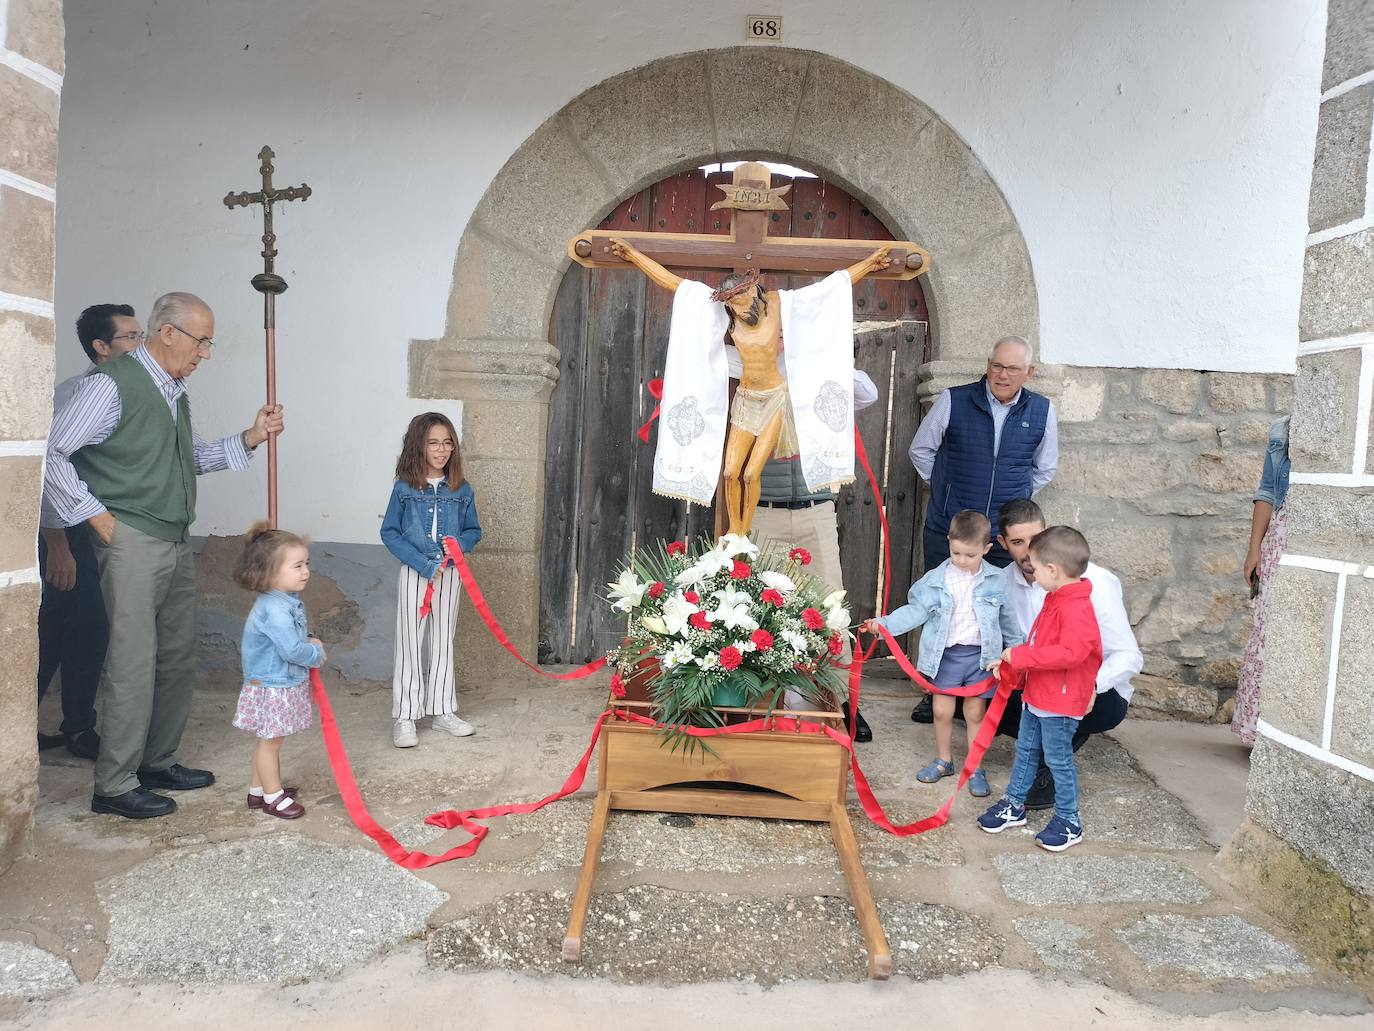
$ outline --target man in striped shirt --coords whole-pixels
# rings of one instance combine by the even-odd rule
[[[154,302],[144,345],[88,373],[53,420],[45,465],[44,500],[65,527],[85,522],[91,529],[111,629],[103,682],[104,716],[91,810],[136,819],[166,815],[176,809],[174,800],[149,789],[187,790],[209,786],[215,779],[209,771],[189,769],[176,762],[176,751],[190,711],[195,667],[195,582],[189,528],[195,517],[196,475],[226,469],[246,469],[253,449],[283,427],[281,406],[261,408],[247,431],[209,442],[193,431],[185,381],[213,351],[214,316],[208,305],[190,293],[170,293]]]

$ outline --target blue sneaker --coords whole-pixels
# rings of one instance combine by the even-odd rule
[[[987,833],[998,833],[1008,828],[1024,826],[1026,823],[1025,806],[1016,804],[1004,798],[978,818],[978,825]]]
[[[974,797],[987,797],[990,793],[990,787],[983,768],[978,768],[970,777],[967,783],[969,793]]]
[[[1060,852],[1080,843],[1083,839],[1081,826],[1074,825],[1055,814],[1041,832],[1037,834],[1035,840],[1040,847],[1053,852]]]

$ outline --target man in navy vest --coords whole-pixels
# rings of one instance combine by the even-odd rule
[[[1036,371],[1029,342],[1016,335],[998,340],[987,363],[987,374],[978,381],[942,391],[919,426],[909,451],[914,467],[930,489],[923,530],[923,569],[930,570],[949,557],[947,534],[951,517],[963,509],[981,511],[990,519],[994,540],[999,532],[997,513],[1004,502],[1035,495],[1053,479],[1058,463],[1058,436],[1055,410],[1049,399],[1023,387]],[[1003,568],[1012,558],[998,542],[987,555],[987,561]],[[931,722],[930,700],[927,696],[912,713],[913,721]]]

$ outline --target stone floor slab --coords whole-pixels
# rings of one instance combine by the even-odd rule
[[[504,896],[463,918],[437,928],[428,941],[428,958],[431,965],[458,970],[498,969],[667,985],[725,980],[771,985],[794,980],[863,981],[867,972],[862,936],[848,899],[828,896],[788,896],[769,898],[674,891],[643,885],[593,897],[583,939],[582,963],[562,964],[559,952],[572,898],[565,892],[522,892]],[[892,949],[895,973],[921,979],[977,970],[998,963],[1004,944],[979,917],[944,906],[888,901],[879,903],[880,915]]]
[[[1081,799],[1081,816],[1087,840],[1134,848],[1186,851],[1205,850],[1211,847],[1195,819],[1172,794],[1155,787],[1105,785],[1084,790]]]
[[[1152,857],[1122,857],[1058,855],[1040,852],[999,854],[993,860],[1007,898],[1034,906],[1115,903],[1199,903],[1211,897],[1211,892],[1193,873],[1182,866]]]
[[[333,974],[425,929],[427,916],[449,896],[367,848],[330,845],[285,832],[263,838],[161,854],[98,886],[102,903],[109,915],[108,954],[99,980],[285,981]]]
[[[0,998],[33,999],[45,998],[77,986],[78,979],[67,961],[41,948],[24,943],[0,940]]]
[[[1024,917],[1014,921],[1015,930],[1035,951],[1047,968],[1056,971],[1083,975],[1100,974],[1103,965],[1101,959],[1094,951],[1082,944],[1092,936],[1089,930],[1064,920],[1050,917]]]
[[[1294,949],[1263,930],[1236,916],[1194,918],[1175,914],[1149,914],[1133,926],[1117,932],[1141,962],[1150,970],[1174,970],[1188,972],[1209,980],[1236,979],[1251,981],[1273,976],[1308,973],[1309,968]]]

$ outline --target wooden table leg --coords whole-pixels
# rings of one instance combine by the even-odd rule
[[[566,962],[579,962],[580,956],[582,935],[609,815],[610,796],[608,791],[600,790],[597,796],[580,874],[572,904],[571,913],[562,948],[561,959]]]
[[[832,834],[848,886],[850,895],[865,941],[868,957],[868,972],[871,979],[885,980],[890,977],[892,969],[892,955],[880,922],[869,882],[861,864],[857,842],[845,808],[837,803],[833,808],[830,823]]]

